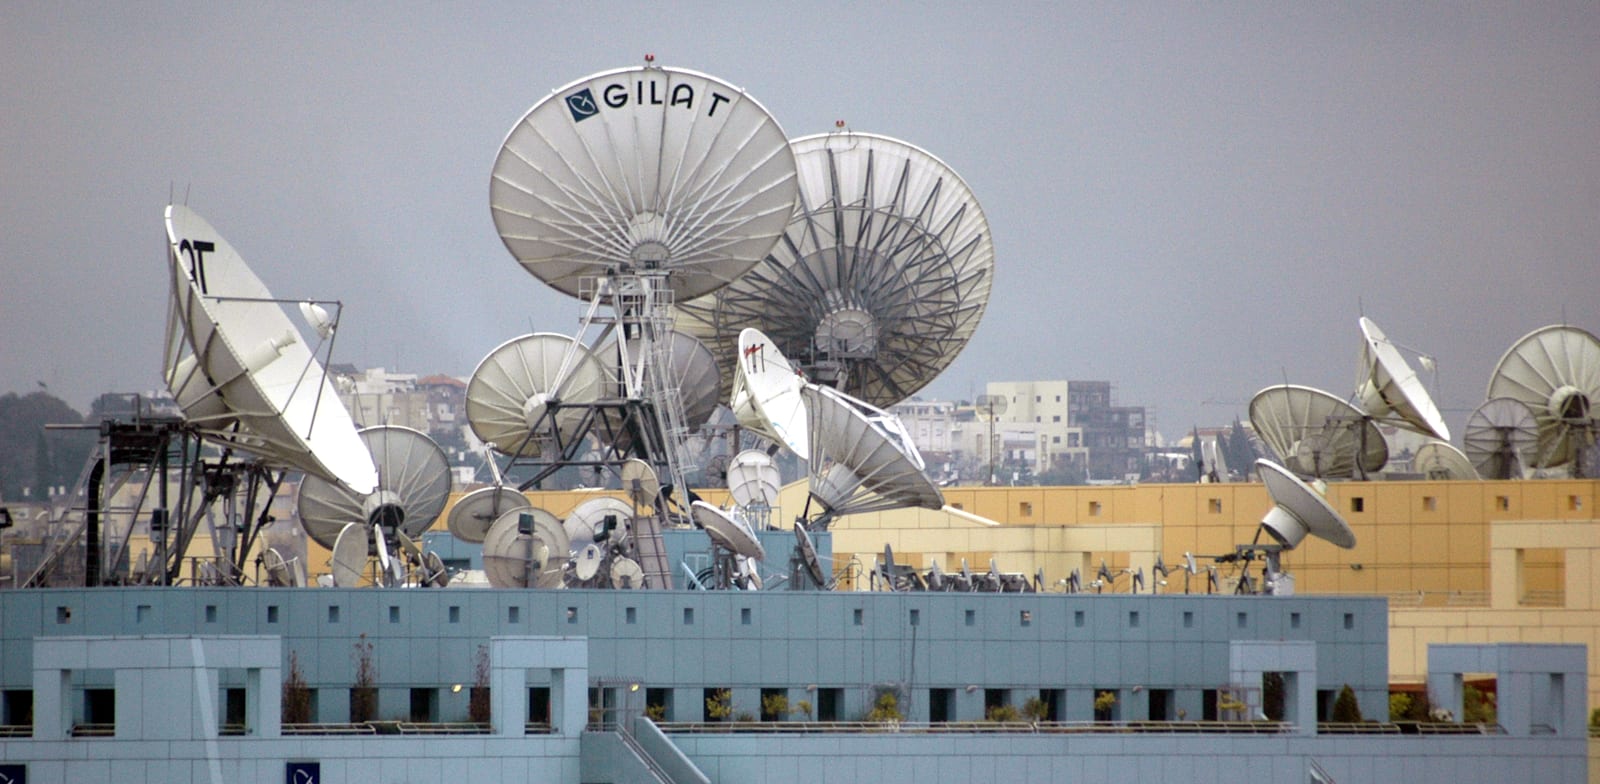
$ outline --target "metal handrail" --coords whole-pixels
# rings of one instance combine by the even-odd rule
[[[1295,725],[1286,722],[1194,721],[1031,722],[1021,721],[997,722],[989,721],[919,722],[782,721],[778,722],[656,722],[663,732],[685,734],[717,734],[740,733],[790,734],[869,733],[935,734],[1006,733],[1023,734],[1104,733],[1203,733],[1234,734],[1280,734],[1291,732]]]

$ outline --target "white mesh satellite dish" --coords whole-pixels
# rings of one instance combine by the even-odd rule
[[[872,134],[837,132],[804,137],[791,142],[799,171],[801,206],[776,248],[749,272],[713,295],[679,303],[679,325],[710,343],[725,366],[735,361],[735,337],[746,326],[761,329],[817,382],[836,387],[875,406],[886,408],[920,390],[954,360],[974,331],[985,310],[992,284],[994,249],[985,214],[967,184],[943,160],[905,141]]]
[[[738,342],[738,358],[730,406],[741,425],[765,437],[787,447],[802,459],[809,459],[805,407],[798,394],[805,382],[768,337],[753,328],[740,331]]]
[[[809,422],[810,494],[824,506],[825,514],[812,524],[822,528],[834,516],[909,507],[940,509],[945,505],[941,491],[925,476],[923,459],[897,417],[829,387],[806,385],[801,392]]]
[[[473,434],[502,454],[535,458],[569,443],[578,435],[589,412],[581,406],[600,399],[606,374],[597,359],[571,337],[550,333],[533,333],[504,342],[485,357],[472,374],[466,392],[466,412]],[[551,409],[552,402],[570,404],[564,408]]]
[[[1478,480],[1479,476],[1472,463],[1463,452],[1447,442],[1431,440],[1418,449],[1412,459],[1413,471],[1423,474],[1430,480]]]
[[[202,218],[184,206],[168,205],[165,216],[173,283],[164,379],[188,420],[208,437],[247,450],[272,463],[292,467],[360,493],[370,492],[378,481],[374,465],[318,360],[270,292],[232,247]]]
[[[665,270],[677,300],[706,294],[740,277],[773,248],[793,213],[798,196],[794,158],[784,133],[770,113],[741,90],[706,74],[649,65],[597,73],[566,85],[535,104],[508,134],[493,168],[490,198],[495,225],[508,250],[532,274],[561,292],[580,297],[580,278],[622,271]]]
[[[660,339],[656,351],[667,351],[667,389],[680,397],[684,426],[691,430],[697,429],[709,421],[720,402],[721,380],[715,356],[700,340],[683,332],[669,331],[664,339]],[[621,354],[614,336],[595,352],[609,374],[608,381],[615,385],[611,397],[623,397],[626,391],[621,388]],[[641,341],[630,339],[628,358],[635,363],[640,362]]]
[[[307,476],[300,485],[297,503],[301,524],[309,536],[325,547],[331,547],[347,523],[356,522],[404,532],[412,537],[420,536],[438,517],[447,503],[451,484],[448,459],[442,449],[427,435],[409,428],[389,425],[364,428],[359,433],[378,469],[376,489],[369,493],[359,494],[315,476]]]
[[[763,506],[770,508],[777,505],[781,481],[780,471],[772,457],[760,450],[744,450],[734,456],[727,470],[727,486],[734,501],[740,507]]]
[[[1528,459],[1539,440],[1539,427],[1533,411],[1525,404],[1515,398],[1499,397],[1488,400],[1477,408],[1469,418],[1463,439],[1466,454],[1481,476],[1502,480],[1522,477]]]
[[[1388,461],[1388,446],[1376,425],[1363,412],[1330,393],[1310,387],[1286,384],[1263,389],[1254,396],[1249,407],[1249,417],[1254,429],[1290,470],[1302,476],[1332,478],[1357,476],[1379,471]]]
[[[626,540],[631,528],[633,509],[627,502],[608,496],[603,496],[586,501],[578,505],[562,523],[570,539],[572,551],[576,556],[585,546],[603,541],[618,542]]]
[[[709,538],[719,546],[742,556],[759,560],[765,559],[765,551],[759,540],[743,521],[704,501],[694,501],[691,505],[691,512],[695,521],[703,527]]]
[[[642,567],[633,559],[626,557],[618,557],[612,561],[609,572],[610,580],[613,587],[617,589],[636,589],[644,587],[644,575]]]
[[[1288,550],[1298,546],[1309,533],[1344,549],[1352,549],[1356,543],[1354,534],[1342,518],[1322,496],[1284,467],[1265,459],[1257,459],[1256,468],[1275,505],[1261,521],[1261,527]]]
[[[344,526],[336,537],[331,550],[330,567],[332,581],[335,587],[359,587],[368,559],[368,540],[366,526],[354,522]]]
[[[1363,316],[1358,323],[1364,337],[1359,364],[1361,370],[1355,391],[1362,407],[1369,415],[1380,418],[1393,414],[1396,423],[1443,441],[1450,440],[1449,431],[1441,415],[1424,386],[1396,347],[1371,320]]]
[[[620,470],[622,489],[637,506],[655,506],[663,488],[654,469],[645,461],[635,458],[631,458],[623,463]]]
[[[1600,339],[1577,327],[1554,325],[1538,329],[1517,341],[1502,357],[1491,376],[1486,398],[1508,397],[1523,403],[1533,412],[1538,426],[1538,445],[1532,456],[1532,466],[1538,468],[1558,467],[1572,461],[1593,445],[1600,426],[1600,412],[1593,407],[1600,399]]]
[[[560,587],[568,555],[564,546],[559,546],[565,539],[565,531],[552,535],[550,527],[560,531],[559,522],[545,510],[530,508],[505,512],[491,524],[484,537],[482,553],[485,577],[494,588],[530,588],[530,571],[534,575],[531,587],[544,588]]]
[[[458,500],[451,509],[447,518],[447,525],[451,533],[459,540],[471,543],[482,543],[489,528],[500,516],[507,512],[530,508],[531,504],[525,495],[515,489],[501,485],[493,485],[472,490]]]

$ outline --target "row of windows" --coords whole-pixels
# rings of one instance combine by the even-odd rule
[[[340,623],[342,607],[338,605],[330,605],[326,608],[328,624]],[[150,616],[152,605],[136,605],[135,622],[143,624]],[[70,624],[72,613],[71,607],[57,606],[57,624]],[[695,625],[695,608],[685,606],[682,610],[682,625],[689,626]],[[567,624],[577,624],[580,619],[579,607],[567,606],[565,614]],[[1018,621],[1020,627],[1030,627],[1033,617],[1033,610],[1019,610]],[[454,624],[460,623],[460,607],[452,605],[447,608],[447,623]],[[270,604],[267,608],[267,624],[277,624],[279,619],[279,606]],[[739,609],[739,621],[741,625],[750,626],[753,620],[752,608]],[[205,623],[215,623],[217,619],[217,605],[206,605],[204,609]],[[624,624],[631,625],[637,624],[637,607],[625,607]],[[401,623],[401,608],[395,604],[388,607],[389,623]],[[508,623],[520,623],[520,606],[506,607]],[[1086,610],[1076,610],[1073,614],[1073,627],[1082,628],[1086,622]],[[1242,629],[1249,628],[1249,612],[1236,612],[1236,627]],[[964,626],[976,626],[977,610],[967,608],[964,612]],[[853,626],[864,626],[864,609],[854,608],[851,617]],[[1128,611],[1127,627],[1134,628],[1140,627],[1140,611]],[[1184,628],[1192,628],[1194,623],[1194,611],[1182,611],[1182,624]],[[911,626],[920,626],[920,609],[910,609],[908,620]],[[1290,628],[1301,629],[1301,612],[1290,612]],[[1343,627],[1348,630],[1354,628],[1354,613],[1343,613]]]

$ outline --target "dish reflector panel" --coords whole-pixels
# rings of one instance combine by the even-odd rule
[[[1397,349],[1371,319],[1362,316],[1358,322],[1364,338],[1360,360],[1361,375],[1357,383],[1356,394],[1366,412],[1376,418],[1393,413],[1400,425],[1448,442],[1450,435],[1443,418],[1422,383]]]
[[[626,540],[631,529],[633,510],[628,503],[610,496],[603,496],[580,503],[562,523],[571,541],[571,551],[576,557],[584,547],[597,542],[607,517],[613,517],[609,531],[609,541],[614,543]]]
[[[330,567],[332,581],[336,587],[359,587],[367,563],[368,555],[368,542],[367,527],[357,523],[351,523],[344,526],[336,536],[331,551]]]
[[[944,504],[943,495],[924,473],[923,459],[897,417],[831,388],[807,384],[801,391],[809,423],[811,493],[833,516],[906,507],[941,509]]]
[[[553,400],[569,404],[592,403],[600,398],[606,373],[594,356],[571,337],[549,333],[533,333],[503,343],[482,360],[470,378],[466,392],[466,414],[474,434],[503,454],[524,457],[540,457],[547,450],[559,451],[557,444],[567,445],[576,437],[588,413],[583,407],[568,407],[551,412],[549,405]]]
[[[882,135],[831,132],[792,141],[800,174],[801,206],[778,245],[751,271],[714,295],[679,303],[679,325],[710,343],[725,367],[736,361],[736,335],[747,326],[765,332],[818,382],[833,385],[873,405],[886,408],[920,390],[950,364],[968,341],[984,313],[992,285],[994,249],[985,215],[967,184],[943,161],[914,145]]]
[[[557,518],[545,510],[531,506],[525,509],[506,511],[491,525],[483,540],[483,559],[485,575],[494,588],[516,588],[529,587],[529,568],[533,568],[532,588],[561,588],[563,574],[569,557],[566,534]],[[521,534],[520,529],[522,515],[532,516],[533,528],[531,534]]]
[[[781,474],[773,458],[761,450],[745,450],[735,455],[727,470],[727,486],[736,504],[741,507],[760,505],[771,508],[777,505],[781,481]]]
[[[398,529],[412,537],[420,536],[439,516],[447,502],[451,484],[447,455],[433,440],[419,431],[397,426],[375,426],[358,432],[378,467],[378,483],[373,493],[360,494],[316,476],[307,476],[300,485],[297,504],[302,526],[310,537],[325,547],[332,547],[346,524],[356,522]]]
[[[718,545],[739,555],[758,560],[764,560],[765,556],[764,548],[756,536],[743,521],[704,501],[696,501],[691,504],[693,517],[704,529],[712,540]]]
[[[1429,480],[1477,480],[1479,476],[1472,463],[1464,453],[1449,443],[1434,440],[1419,447],[1412,460],[1414,472],[1424,474]]]
[[[1285,468],[1265,459],[1258,459],[1255,466],[1276,506],[1262,519],[1261,526],[1286,548],[1295,548],[1309,533],[1345,549],[1352,549],[1356,543],[1354,534],[1342,518],[1321,495]]]
[[[1600,339],[1577,327],[1554,325],[1541,328],[1523,337],[1509,349],[1496,366],[1488,387],[1486,398],[1508,397],[1523,403],[1533,412],[1538,428],[1538,446],[1532,457],[1534,467],[1544,468],[1560,466],[1573,460],[1579,452],[1593,445],[1596,432],[1600,427],[1600,411],[1595,411],[1595,404],[1600,402]]]
[[[662,487],[654,469],[645,461],[635,458],[631,458],[623,462],[620,471],[622,488],[634,503],[640,506],[654,506]]]
[[[681,69],[648,66],[601,72],[570,83],[535,104],[508,134],[493,168],[490,197],[494,223],[507,248],[528,271],[560,292],[580,296],[580,278],[622,271],[664,270],[678,300],[706,294],[738,278],[771,250],[794,211],[798,195],[794,158],[782,129],[764,107],[737,88],[708,75]]]
[[[374,465],[319,362],[285,312],[236,251],[205,220],[185,206],[169,205],[164,212],[171,266],[172,328],[181,326],[182,340],[169,340],[165,368],[166,384],[189,420],[211,439],[232,444],[274,463],[345,485],[357,493],[371,492],[378,480]]]
[[[1488,400],[1477,408],[1469,418],[1463,439],[1466,454],[1480,475],[1494,479],[1506,479],[1519,478],[1539,440],[1538,424],[1532,409],[1515,398],[1501,397]]]
[[[668,331],[665,340],[668,353],[667,364],[668,369],[667,388],[681,399],[685,427],[691,430],[697,429],[709,421],[720,402],[721,379],[715,356],[702,342],[684,332]],[[621,356],[614,336],[595,353],[606,369],[611,386],[608,397],[624,397],[626,390],[622,388],[620,362]],[[640,340],[629,340],[629,361],[639,363]]]
[[[459,540],[471,543],[482,543],[489,528],[499,517],[507,512],[528,509],[531,505],[526,496],[513,488],[498,485],[479,488],[469,492],[457,501],[450,511],[447,520],[449,531]]]
[[[1361,471],[1367,473],[1379,471],[1388,461],[1388,446],[1375,424],[1358,409],[1328,392],[1300,385],[1281,385],[1260,390],[1250,402],[1249,417],[1255,430],[1290,470],[1302,476],[1334,478],[1356,476],[1358,456]]]
[[[799,550],[804,567],[817,586],[828,586],[828,581],[820,563],[820,559],[813,540],[805,527],[797,524],[794,528]]]
[[[755,329],[745,329],[739,333],[737,366],[730,406],[740,424],[768,439],[787,447],[802,459],[809,459],[809,445],[807,439],[806,408],[798,393],[805,382],[767,336]]]

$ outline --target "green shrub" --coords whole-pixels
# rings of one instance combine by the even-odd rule
[[[1349,685],[1345,684],[1336,697],[1332,710],[1332,722],[1350,723],[1363,721],[1357,698],[1353,690]]]

